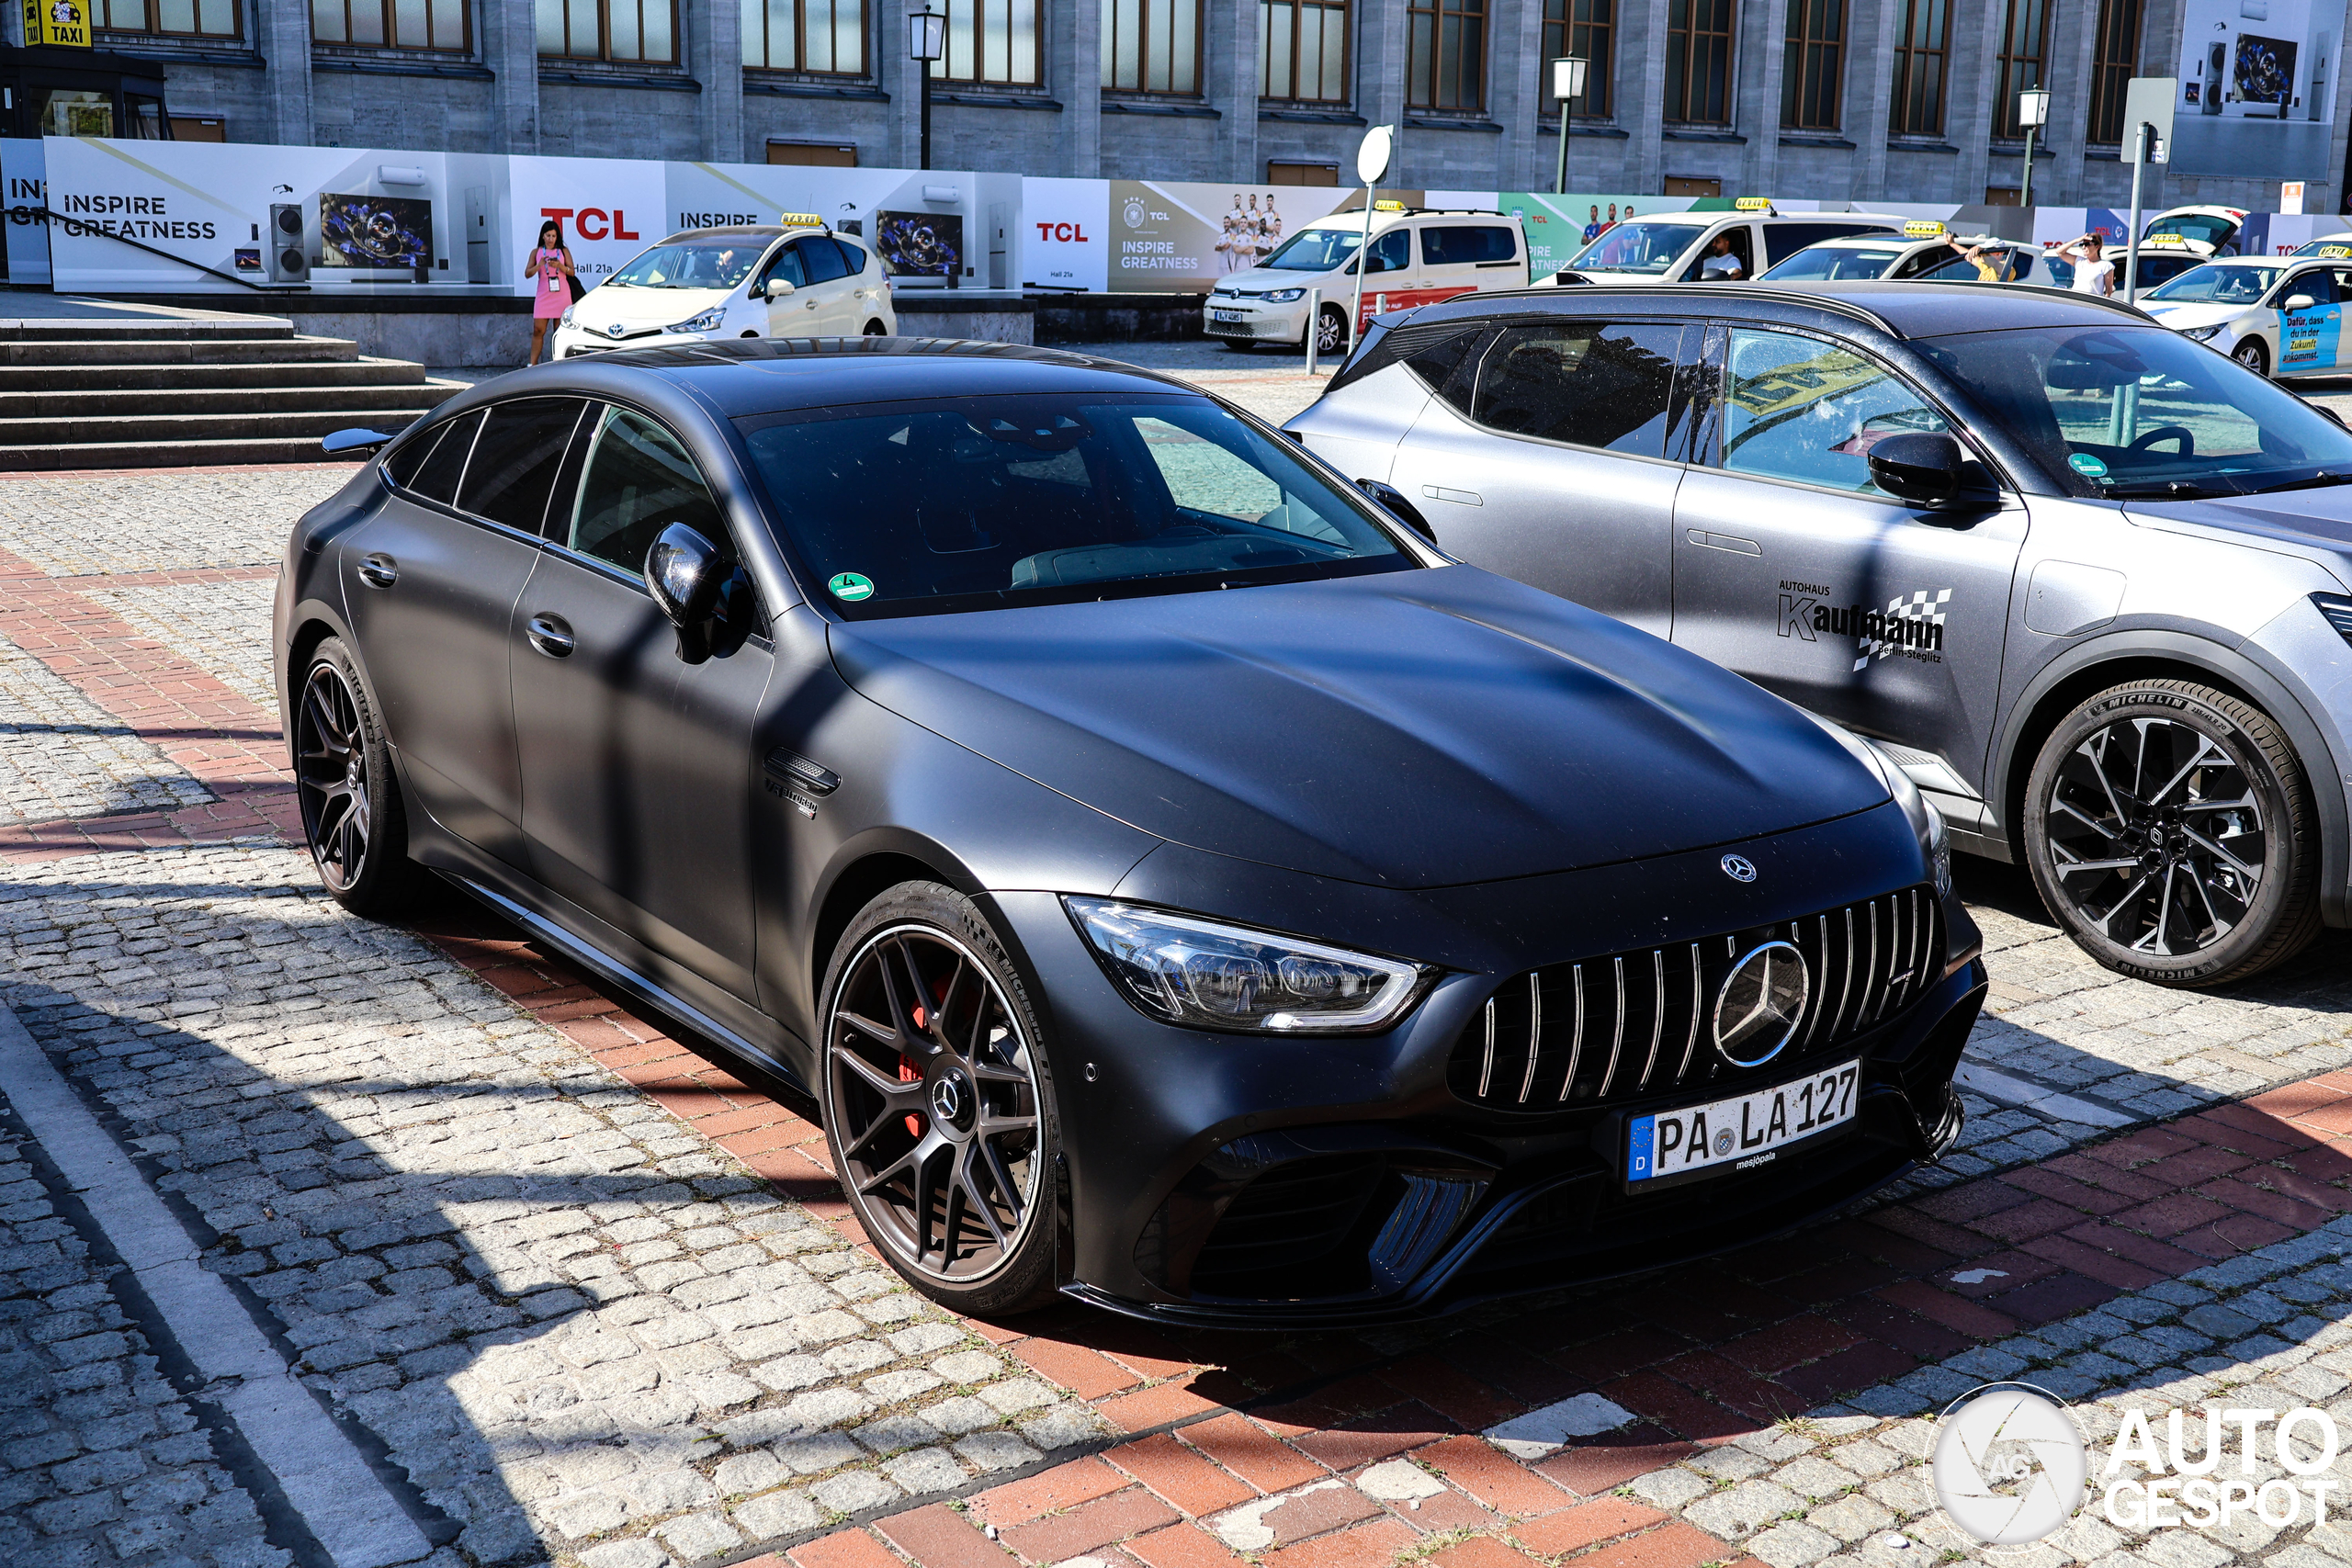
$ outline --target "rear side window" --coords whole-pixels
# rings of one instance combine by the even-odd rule
[[[521,399],[490,408],[465,475],[459,504],[464,511],[535,535],[540,531],[550,493],[584,401],[575,398]]]
[[[1476,422],[1499,431],[1637,456],[1663,457],[1672,417],[1678,355],[1684,328],[1663,324],[1629,324],[1572,320],[1505,328],[1482,357],[1477,373],[1471,413]]]
[[[1513,261],[1517,255],[1514,230],[1501,225],[1442,225],[1424,227],[1421,231],[1424,260],[1429,265],[1468,265]]]
[[[837,237],[833,242],[842,256],[850,275],[863,274],[866,265],[866,253],[859,247]]]
[[[483,417],[480,410],[452,420],[404,487],[420,497],[447,505],[454,504],[458,485]]]
[[[716,544],[729,539],[715,502],[691,458],[675,437],[655,421],[624,409],[607,408],[587,455],[565,541],[571,549],[638,576],[653,540],[672,523],[684,523]]]
[[[1765,224],[1765,240],[1769,265],[1773,265],[1803,249],[1827,240],[1880,231],[1880,225],[1856,225],[1850,222],[1827,223]]]
[[[808,237],[794,242],[794,245],[801,254],[807,282],[812,285],[824,283],[848,276],[851,269],[846,266],[833,241],[825,237]]]

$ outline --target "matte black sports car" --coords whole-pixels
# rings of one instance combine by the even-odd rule
[[[1950,1081],[1985,984],[1936,818],[1897,770],[1777,698],[1641,631],[1446,557],[1376,502],[1262,424],[1181,383],[1102,360],[1001,346],[871,338],[622,352],[502,378],[441,406],[295,527],[277,599],[277,656],[306,829],[326,886],[356,912],[385,910],[427,866],[635,997],[820,1100],[841,1178],[866,1227],[911,1282],[959,1310],[1012,1311],[1065,1292],[1144,1315],[1276,1324],[1399,1316],[1742,1245],[1843,1203],[1947,1147],[1962,1118]]]

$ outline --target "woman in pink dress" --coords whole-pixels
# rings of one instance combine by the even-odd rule
[[[560,220],[550,219],[542,224],[535,249],[525,262],[525,276],[536,279],[530,364],[539,363],[548,329],[573,303],[570,280],[574,273],[572,259],[563,241]]]

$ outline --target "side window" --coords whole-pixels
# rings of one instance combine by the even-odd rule
[[[449,428],[447,422],[426,428],[396,446],[384,458],[384,470],[398,488],[413,491],[418,473]]]
[[[1878,438],[1896,433],[1949,431],[1948,423],[1904,382],[1857,354],[1820,340],[1785,333],[1733,328],[1730,332],[1720,463],[1725,470],[1872,494],[1882,493],[1871,480],[1866,454]]]
[[[806,286],[808,281],[800,249],[797,242],[784,246],[773,260],[763,279],[780,277],[793,284],[796,288]]]
[[[844,265],[837,248],[830,237],[815,236],[794,241],[794,245],[800,253],[808,282],[812,285],[826,283],[848,276],[849,270]]]
[[[2326,269],[2313,269],[2295,276],[2281,294],[2281,304],[2286,298],[2300,294],[2309,294],[2316,307],[2336,303],[2338,299],[2334,273]]]
[[[1688,265],[1682,276],[1687,280],[1705,280],[1711,277],[1732,279],[1731,265],[1736,262],[1738,279],[1752,279],[1758,272],[1753,260],[1752,233],[1747,223],[1733,224],[1707,238],[1702,244],[1696,258]],[[1728,255],[1718,254],[1715,242],[1719,237],[1729,240]]]
[[[634,577],[641,573],[646,554],[662,528],[684,522],[718,544],[729,538],[710,491],[680,443],[658,423],[628,410],[607,407],[585,460],[566,541],[571,550],[613,565]]]
[[[1683,329],[1678,326],[1563,321],[1504,328],[1480,360],[1471,412],[1476,422],[1500,431],[1644,457],[1663,457],[1673,405],[1678,352]]]
[[[1764,232],[1768,265],[1774,265],[1801,250],[1830,239],[1844,237],[1857,231],[1850,225],[1835,223],[1796,223],[1792,224],[1766,224]]]
[[[1436,394],[1466,416],[1471,411],[1473,383],[1477,356],[1474,351],[1485,342],[1488,333],[1472,325],[1410,355],[1406,361],[1416,376]]]
[[[465,476],[459,503],[461,510],[535,535],[540,532],[554,483],[584,402],[577,398],[523,399],[492,406],[488,413]]]
[[[1518,255],[1512,229],[1498,225],[1435,225],[1420,230],[1424,262],[1432,265],[1461,265],[1511,262]]]
[[[1407,269],[1410,265],[1409,231],[1398,227],[1378,237],[1371,244],[1366,272],[1368,276]]]
[[[866,253],[860,247],[836,237],[833,243],[840,253],[850,276],[863,275],[867,264]]]
[[[454,504],[458,485],[482,420],[481,410],[451,421],[442,436],[418,468],[413,480],[405,487],[420,497],[444,504]]]

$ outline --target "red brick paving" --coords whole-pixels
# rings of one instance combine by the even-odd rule
[[[1533,1553],[1581,1552],[1577,1568],[1684,1568],[1736,1556],[1728,1545],[1609,1495],[1617,1484],[1715,1443],[1967,1348],[2320,1224],[2352,1205],[2352,1071],[2333,1073],[1842,1222],[1645,1287],[1389,1358],[1348,1335],[1255,1337],[1172,1333],[1074,1308],[969,1327],[1134,1433],[1175,1426],[977,1495],[962,1510],[933,1503],[790,1549],[797,1568],[974,1568],[1092,1553],[1120,1568],[1229,1568],[1237,1561],[1213,1532],[1214,1514],[1407,1451],[1456,1488],[1408,1515],[1341,1486],[1279,1507],[1295,1537],[1263,1556],[1270,1568],[1385,1568],[1396,1552],[1453,1520],[1486,1532],[1434,1554],[1450,1568],[1508,1568]],[[0,833],[0,861],[23,862],[292,831],[294,818],[275,720],[62,581],[0,554],[0,630],[209,784],[220,804],[171,812],[30,825]],[[805,1105],[699,1053],[482,913],[447,908],[416,924],[429,941],[861,1246]],[[1522,1465],[1470,1431],[1596,1386],[1641,1417],[1628,1428]],[[2001,1274],[1962,1286],[1952,1276],[1990,1268]]]

